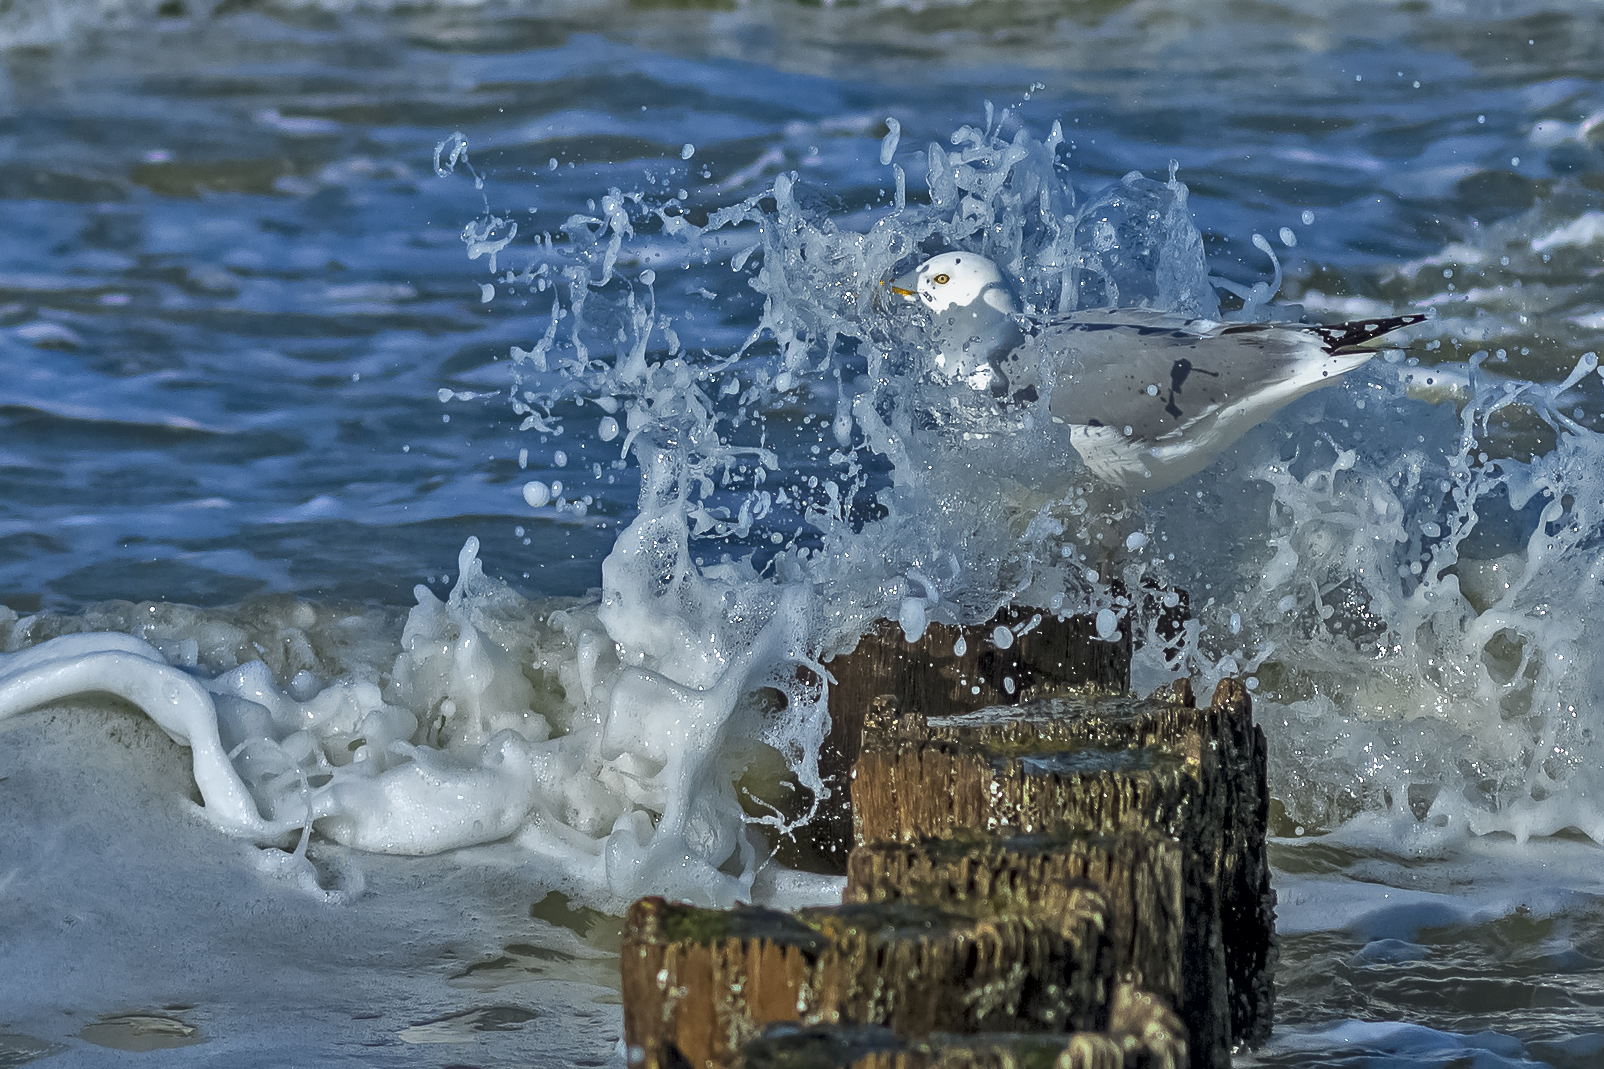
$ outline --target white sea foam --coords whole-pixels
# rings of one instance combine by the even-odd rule
[[[1132,675],[1143,690],[1178,674],[1252,673],[1286,827],[1324,831],[1367,811],[1451,836],[1500,830],[1527,837],[1574,825],[1602,841],[1593,725],[1603,682],[1596,659],[1604,499],[1597,436],[1569,412],[1596,377],[1584,361],[1570,381],[1543,388],[1464,367],[1448,373],[1462,416],[1410,397],[1409,373],[1389,370],[1303,406],[1228,454],[1216,470],[1151,502],[1130,502],[1086,477],[1051,427],[994,412],[920,366],[919,322],[886,314],[880,281],[935,246],[974,249],[1002,264],[1033,311],[1133,303],[1219,317],[1183,184],[1130,176],[1079,207],[1060,176],[1058,128],[1039,142],[1004,113],[921,152],[929,206],[897,205],[846,226],[815,208],[791,175],[699,224],[614,190],[564,227],[567,241],[521,244],[490,215],[463,231],[503,294],[533,289],[551,311],[510,363],[512,403],[527,432],[560,439],[577,400],[608,414],[583,420],[641,468],[639,509],[603,563],[599,599],[537,608],[485,573],[470,539],[445,602],[420,586],[398,644],[317,676],[318,645],[275,666],[242,658],[218,664],[206,634],[175,635],[162,652],[117,637],[57,639],[6,663],[6,713],[75,691],[112,690],[131,698],[191,749],[208,816],[274,851],[266,857],[306,881],[304,829],[366,851],[419,854],[497,841],[543,862],[551,885],[610,909],[647,890],[714,904],[812,886],[768,867],[769,835],[794,833],[824,794],[818,771],[830,655],[850,646],[867,621],[889,616],[913,636],[933,620],[979,623],[1010,602],[1091,615],[1109,639],[1125,618],[1145,637]],[[734,349],[691,348],[654,300],[674,262],[719,256],[765,299],[749,342]],[[1160,641],[1154,611],[1129,590],[1187,588],[1194,616],[1178,641]],[[527,504],[581,511],[600,464],[565,483],[523,485]],[[1494,426],[1519,409],[1547,431],[1527,458],[1488,445]],[[817,435],[809,470],[785,470],[771,435]],[[1244,316],[1263,317],[1274,285],[1238,287]],[[1477,529],[1498,508],[1515,520],[1501,543],[1489,544]],[[1355,417],[1371,428],[1362,447],[1338,444],[1332,432]],[[203,687],[166,660],[212,669]],[[633,257],[637,245],[679,253]]]

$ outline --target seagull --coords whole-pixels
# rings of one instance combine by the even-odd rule
[[[971,252],[948,252],[934,256],[887,285],[894,295],[923,306],[931,318],[929,350],[934,378],[990,398],[999,410],[1044,409],[1053,424],[1067,427],[1071,444],[1093,476],[1126,490],[1147,491],[1167,487],[1199,471],[1247,431],[1296,398],[1336,381],[1380,352],[1365,343],[1428,317],[1418,313],[1331,325],[1227,322],[1134,308],[1088,311],[1042,318],[1022,316],[1009,283],[993,261]]]

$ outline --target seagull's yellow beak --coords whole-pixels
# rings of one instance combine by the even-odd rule
[[[917,292],[915,288],[917,284],[916,272],[911,272],[895,278],[883,278],[879,280],[879,287],[873,295],[873,305],[882,312],[892,313],[899,303],[894,297],[906,302],[917,302]]]
[[[897,278],[881,283],[893,293],[910,301],[917,299],[917,268]]]

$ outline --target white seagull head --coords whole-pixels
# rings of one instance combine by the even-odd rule
[[[911,301],[917,299],[931,312],[938,314],[952,308],[970,308],[978,301],[996,313],[1013,314],[1017,309],[1007,282],[996,264],[988,258],[969,252],[948,252],[932,257],[890,284],[892,291]]]

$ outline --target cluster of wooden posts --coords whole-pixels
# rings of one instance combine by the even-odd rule
[[[842,905],[786,913],[752,906],[713,911],[646,897],[628,913],[622,956],[626,1044],[633,1069],[1224,1069],[1236,1048],[1256,1045],[1268,1034],[1272,1012],[1273,900],[1266,857],[1265,745],[1241,683],[1227,679],[1200,709],[1187,682],[1143,701],[1125,695],[1128,648],[1092,640],[1087,622],[1009,614],[981,628],[931,627],[916,645],[888,625],[833,662],[832,739],[827,755],[849,773],[851,843]]]

